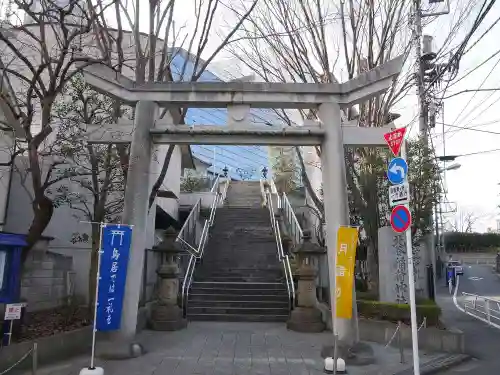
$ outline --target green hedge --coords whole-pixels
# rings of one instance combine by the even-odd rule
[[[407,304],[402,304],[383,302],[371,300],[364,300],[358,299],[357,302],[358,312],[360,316],[371,319],[381,320],[385,320],[393,322],[401,321],[406,324],[410,325],[410,306]],[[439,320],[441,313],[441,309],[433,301],[425,300],[420,300],[417,304],[417,319],[420,324],[426,316],[428,326],[435,326],[439,325]]]
[[[473,233],[451,232],[447,232],[445,235],[446,250],[452,252],[474,252],[487,250],[490,251],[496,251],[500,246],[500,234],[494,233]]]

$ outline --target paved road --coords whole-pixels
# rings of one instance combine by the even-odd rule
[[[463,365],[441,373],[443,375],[458,375],[462,374],[477,375],[500,373],[500,330],[493,328],[482,322],[465,314],[456,307],[451,297],[448,293],[447,288],[443,286],[438,286],[438,302],[441,306],[443,310],[443,320],[450,325],[456,327],[464,332],[466,337],[466,351],[477,359]],[[458,296],[463,292],[492,297],[496,297],[500,296],[500,278],[493,273],[491,267],[474,265],[470,266],[465,266],[464,275],[460,276]],[[461,307],[464,301],[459,297],[457,301]],[[439,284],[443,284],[442,279]]]

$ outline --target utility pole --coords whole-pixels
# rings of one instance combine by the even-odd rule
[[[415,77],[417,89],[418,101],[419,129],[420,134],[426,145],[428,144],[427,130],[428,128],[426,120],[426,109],[427,107],[425,97],[424,74],[424,70],[422,62],[422,50],[421,46],[422,30],[421,0],[414,0],[413,22],[412,35],[412,40],[415,45]]]
[[[415,47],[415,79],[417,88],[418,104],[419,131],[421,139],[427,150],[429,146],[428,131],[428,104],[426,98],[425,76],[424,61],[422,54],[421,40],[422,38],[422,23],[421,0],[414,0],[412,36],[412,41]],[[435,295],[436,285],[436,266],[435,243],[431,239],[429,249],[431,261],[431,270],[433,283],[428,286],[434,290],[429,290],[429,296],[432,297]],[[429,228],[433,228],[432,212],[426,219],[426,222]],[[432,38],[424,38],[428,40],[425,44],[426,49],[429,49],[432,44]],[[424,155],[429,159],[431,155]]]
[[[431,103],[427,100],[429,87],[426,87],[426,78],[430,78],[431,82],[431,86],[434,82],[435,65],[431,62],[436,58],[436,54],[432,52],[432,36],[427,35],[423,36],[423,51],[421,42],[422,36],[422,18],[425,17],[442,15],[449,13],[449,2],[446,2],[446,10],[437,12],[423,14],[421,0],[413,0],[413,14],[412,41],[415,46],[415,79],[417,88],[418,104],[419,131],[421,139],[427,150],[430,147],[428,133],[430,127],[435,127],[435,117],[437,109],[435,103]],[[429,245],[429,255],[431,259],[431,268],[433,282],[430,286],[434,289],[428,292],[430,296],[434,296],[436,288],[436,245],[435,241],[431,240]],[[433,229],[433,215],[432,211],[426,219],[427,227]],[[445,3],[445,0],[430,0],[429,4]],[[429,72],[430,77],[426,77],[427,68],[434,68]],[[430,159],[431,155],[427,155],[429,162],[433,162]],[[438,227],[435,226],[436,234],[438,234]],[[438,220],[436,216],[436,225]]]

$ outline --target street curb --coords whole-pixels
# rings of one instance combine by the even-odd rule
[[[429,362],[422,365],[420,369],[420,375],[432,375],[444,370],[446,370],[459,365],[472,359],[471,355],[463,354],[451,354],[447,355],[444,355]],[[409,367],[403,370],[393,374],[394,375],[413,375],[413,367],[411,364]]]

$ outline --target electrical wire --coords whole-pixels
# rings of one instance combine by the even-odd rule
[[[441,69],[439,71],[434,78],[429,84],[427,88],[424,92],[424,96],[428,92],[433,85],[439,81],[447,70],[453,66],[458,70],[459,64],[464,51],[470,39],[473,35],[493,6],[497,0],[490,0],[489,4],[486,7],[487,0],[485,0],[473,25],[470,31],[466,35],[464,39],[457,50],[452,56],[449,60],[447,64]]]
[[[446,126],[456,128],[462,130],[474,131],[479,132],[491,134],[498,135],[500,135],[500,132],[497,132],[485,130],[472,128],[465,127],[449,124],[443,124]]]
[[[483,150],[470,153],[469,153],[464,154],[456,155],[456,157],[465,157],[470,156],[483,154],[495,152],[499,152],[500,150],[500,148],[496,148],[498,149]]]
[[[470,104],[475,97],[477,95],[478,91],[476,91],[469,100],[466,105],[465,105],[452,123],[455,124]],[[500,57],[493,66],[487,75],[483,80],[479,86],[479,90],[486,82],[497,66],[500,62]],[[468,113],[464,118],[465,119],[476,109],[472,108],[474,109]],[[484,104],[484,101],[480,102]],[[477,107],[478,106],[474,107],[477,108]]]

